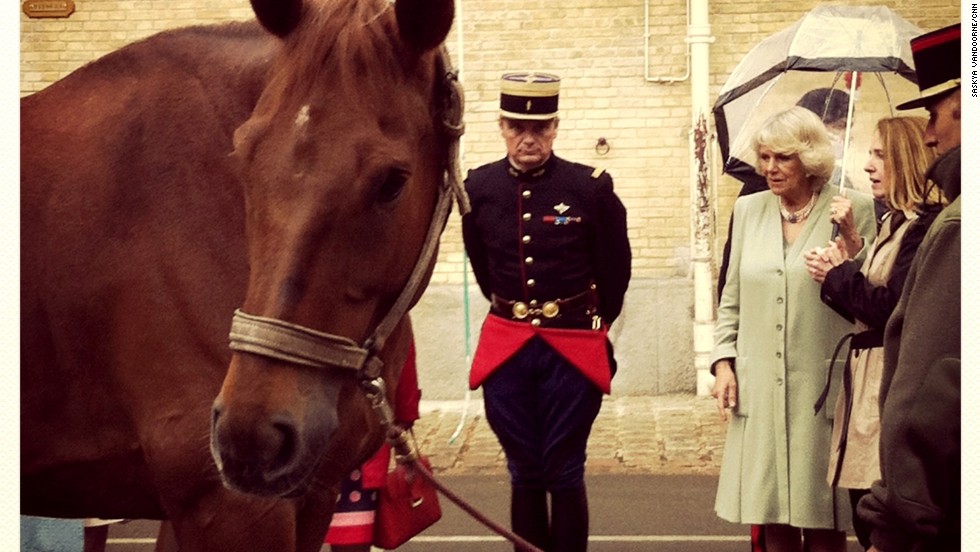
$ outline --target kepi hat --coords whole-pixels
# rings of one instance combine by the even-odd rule
[[[547,120],[557,117],[560,81],[559,77],[553,74],[534,72],[512,72],[502,75],[501,80],[500,111],[501,116],[512,119],[535,120]]]
[[[897,105],[897,109],[906,110],[924,106],[938,97],[959,87],[961,82],[960,63],[960,23],[953,25],[913,38],[910,43],[921,97]]]

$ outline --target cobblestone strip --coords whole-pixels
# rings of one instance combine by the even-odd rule
[[[587,474],[693,474],[716,475],[720,466],[726,426],[719,418],[713,401],[709,398],[686,395],[662,395],[643,397],[607,397],[594,426],[587,451]],[[461,475],[506,474],[505,458],[495,437],[484,418],[482,400],[469,401],[466,417],[462,418],[465,401],[422,401],[421,418],[415,425],[415,434],[421,450],[429,457],[435,473]]]

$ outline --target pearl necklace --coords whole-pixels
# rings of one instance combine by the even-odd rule
[[[791,213],[784,207],[781,199],[779,199],[779,208],[781,217],[786,221],[792,224],[805,220],[811,212],[815,204],[816,194],[812,194],[807,204],[801,209],[792,213]]]

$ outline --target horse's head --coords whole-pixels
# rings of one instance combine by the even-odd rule
[[[246,196],[246,229],[250,275],[244,303],[232,327],[233,358],[212,414],[212,451],[226,484],[242,491],[269,496],[300,495],[321,475],[325,461],[337,470],[348,469],[379,435],[368,403],[359,390],[359,380],[383,363],[385,373],[397,373],[403,358],[408,331],[392,332],[389,347],[381,347],[403,313],[390,316],[393,304],[406,306],[419,296],[430,272],[415,269],[440,197],[451,138],[444,128],[445,68],[439,49],[453,21],[453,0],[400,0],[393,6],[385,0],[251,0],[261,25],[281,39],[281,50],[270,71],[268,83],[251,116],[234,134],[234,150]],[[407,301],[400,295],[410,280],[420,283]]]

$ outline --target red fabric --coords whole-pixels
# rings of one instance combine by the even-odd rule
[[[373,542],[374,522],[374,510],[369,514],[372,519],[363,523],[348,525],[347,526],[334,524],[333,520],[324,539],[324,544],[335,545],[354,545],[369,544]]]
[[[508,360],[532,338],[536,336],[541,338],[576,368],[605,394],[609,394],[611,390],[611,375],[606,346],[608,329],[604,327],[599,330],[583,330],[535,327],[528,323],[511,321],[491,314],[485,319],[471,369],[469,385],[471,389],[476,389],[502,364]]]
[[[404,365],[401,372],[396,390],[395,402],[393,406],[395,421],[405,424],[409,424],[419,419],[419,406],[421,394],[418,384],[416,361],[415,341],[411,341]]]
[[[911,41],[911,50],[915,53],[927,48],[940,44],[960,39],[961,35],[961,28],[958,26],[940,31],[942,32],[929,33]]]
[[[363,480],[362,485],[364,489],[380,489],[385,483],[389,465],[391,452],[391,447],[385,442],[375,454],[362,464],[361,471]]]
[[[355,470],[342,482],[334,513],[331,519],[329,528],[324,538],[324,543],[332,545],[351,545],[370,544],[373,539],[373,533],[378,505],[378,491],[364,488],[361,473]]]
[[[766,552],[764,531],[762,526],[758,525],[751,525],[751,548],[752,552]]]

